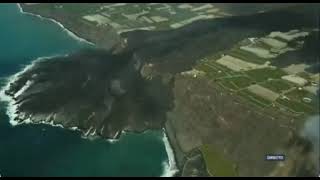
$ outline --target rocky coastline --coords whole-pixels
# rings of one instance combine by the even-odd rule
[[[189,77],[180,76],[180,72],[190,70],[197,61],[208,54],[220,52],[247,37],[257,36],[267,33],[272,30],[287,30],[310,23],[297,20],[298,25],[292,24],[287,25],[280,21],[272,21],[279,16],[285,18],[293,16],[289,13],[283,13],[279,11],[273,14],[261,13],[257,15],[227,18],[223,20],[217,20],[213,23],[205,22],[196,22],[198,26],[194,25],[174,31],[169,31],[165,34],[160,32],[147,32],[143,31],[124,33],[120,39],[128,39],[128,44],[124,46],[117,36],[115,41],[107,45],[90,38],[85,38],[92,42],[98,47],[104,47],[93,50],[87,50],[63,57],[55,57],[49,60],[41,61],[35,61],[32,66],[15,75],[8,83],[1,97],[9,98],[9,114],[15,114],[10,117],[12,125],[23,123],[44,123],[74,130],[79,130],[87,137],[99,136],[111,140],[116,140],[126,131],[141,133],[149,129],[165,129],[167,140],[166,147],[172,146],[174,157],[169,158],[171,165],[179,167],[179,173],[172,167],[175,175],[182,176],[193,176],[188,170],[195,168],[199,170],[207,169],[203,160],[199,155],[198,147],[204,143],[214,143],[209,137],[219,137],[214,142],[222,146],[228,146],[229,156],[244,164],[241,175],[252,175],[250,165],[246,164],[250,159],[238,159],[237,153],[245,152],[248,147],[243,144],[242,150],[234,151],[236,145],[238,129],[222,130],[218,126],[222,115],[234,123],[250,121],[253,128],[258,124],[241,116],[232,116],[232,112],[222,109],[220,104],[225,104],[228,108],[238,110],[242,108],[232,104],[232,99],[227,96],[207,80],[197,81]],[[190,133],[189,128],[197,121],[205,131],[194,132]],[[194,118],[205,113],[213,114],[215,118],[206,117]],[[216,128],[216,132],[209,133],[207,122],[211,122],[211,130]],[[206,101],[216,107],[207,109],[207,104],[201,104]],[[207,174],[199,171],[197,176],[207,176]],[[262,163],[263,168],[257,170],[256,175],[266,167]],[[287,124],[288,118],[282,118],[283,123]],[[221,141],[222,137],[229,138],[227,142]],[[208,91],[208,87],[215,89],[214,93]],[[193,88],[192,95],[186,88]],[[277,127],[277,123],[273,121],[272,126]],[[252,140],[252,148],[257,147]],[[220,46],[211,46],[213,42]],[[270,119],[260,118],[264,120],[270,122]],[[198,47],[198,51],[194,51],[194,47]],[[249,112],[251,108],[244,109]],[[248,24],[244,29],[243,24]],[[229,135],[227,131],[234,133]],[[298,13],[296,20],[300,17]],[[196,102],[197,98],[202,100]],[[208,99],[203,98],[213,96]],[[229,38],[227,42],[225,37]]]

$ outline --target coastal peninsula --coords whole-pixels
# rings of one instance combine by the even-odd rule
[[[315,50],[318,34],[318,25],[312,17],[319,12],[319,6],[296,6],[247,15],[231,16],[226,15],[219,18],[207,18],[195,21],[182,27],[160,31],[146,30],[136,30],[119,33],[113,28],[111,35],[94,34],[103,24],[93,31],[68,24],[67,16],[55,9],[62,6],[58,4],[50,8],[39,5],[22,5],[25,11],[56,19],[64,19],[61,23],[75,33],[96,44],[97,49],[85,50],[62,57],[58,57],[36,61],[16,77],[8,84],[5,93],[13,99],[15,111],[14,122],[19,123],[25,122],[62,124],[65,128],[77,128],[87,135],[93,134],[108,138],[117,138],[122,131],[142,132],[147,129],[156,129],[165,128],[180,171],[179,176],[294,176],[315,175],[318,164],[314,163],[313,143],[300,134],[307,117],[317,113],[318,102],[314,101],[319,95],[308,90],[319,72],[303,70],[297,76],[307,80],[301,83],[291,80],[289,57],[295,56],[299,62],[312,67],[318,63],[311,60],[320,53]],[[275,163],[264,161],[267,153],[276,153],[285,154],[288,159],[285,163]],[[290,100],[281,99],[283,93],[301,105],[297,110]],[[226,62],[226,57],[230,61],[242,65],[241,71]],[[281,87],[269,84],[270,79],[282,82]],[[268,98],[257,93],[259,87],[269,94]],[[301,88],[307,92],[300,97],[300,93],[292,94],[283,92],[297,92]],[[302,57],[311,61],[300,62]],[[302,102],[303,98],[310,98],[310,101]],[[255,42],[265,42],[257,47]],[[290,38],[293,33],[296,38]]]

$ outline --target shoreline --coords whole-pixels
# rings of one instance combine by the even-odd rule
[[[34,67],[34,65],[38,62],[51,59],[56,57],[69,56],[69,54],[65,55],[57,55],[51,56],[39,57],[31,61],[31,63],[22,67],[21,70],[14,74],[7,77],[2,78],[5,79],[4,85],[0,87],[0,102],[4,102],[8,104],[6,104],[6,114],[9,118],[9,123],[12,127],[25,124],[46,125],[52,127],[56,127],[61,128],[67,130],[76,131],[81,133],[81,138],[90,140],[94,140],[98,138],[105,140],[109,143],[113,144],[119,141],[122,135],[126,133],[145,133],[153,129],[146,129],[140,132],[136,131],[124,130],[117,132],[114,138],[105,138],[100,136],[96,134],[96,130],[92,131],[92,128],[86,131],[82,130],[77,127],[65,127],[61,124],[56,124],[52,121],[49,122],[44,120],[37,122],[32,122],[29,117],[25,119],[20,122],[14,119],[20,116],[17,112],[18,105],[14,99],[16,93],[12,96],[5,94],[5,91],[9,89],[11,83],[16,81],[19,76]],[[171,145],[165,128],[162,128],[162,141],[164,144],[168,159],[162,163],[163,171],[161,177],[172,177],[176,175],[179,171],[176,164],[174,151]],[[27,83],[20,89],[28,89],[28,84]],[[23,90],[20,92],[20,90],[18,92],[22,93],[23,93]]]
[[[164,170],[163,175],[160,177],[174,177],[178,172],[179,174],[179,170],[176,163],[175,158],[175,154],[173,149],[170,143],[169,139],[167,135],[166,130],[167,129],[163,128],[163,137],[162,139],[165,145],[166,150],[168,158],[168,163],[167,161],[165,165],[164,163],[165,169],[164,167],[165,171]]]
[[[80,42],[84,42],[89,44],[95,46],[95,43],[94,43],[90,41],[80,37],[76,35],[76,34],[65,27],[59,22],[54,19],[41,16],[42,15],[34,14],[29,12],[25,12],[20,4],[21,3],[17,3],[17,6],[20,12],[20,13],[28,15],[37,17],[41,19],[42,20],[47,20],[52,22],[56,24],[61,28],[63,29],[63,31],[67,32],[68,35],[76,40],[78,40]]]
[[[16,112],[17,110],[17,106],[13,97],[5,94],[5,90],[9,88],[10,83],[16,81],[18,76],[22,74],[33,67],[37,61],[47,60],[55,57],[64,56],[68,56],[68,54],[64,55],[57,55],[53,56],[39,57],[31,61],[30,64],[26,65],[18,72],[5,78],[4,86],[0,86],[0,101],[7,103],[6,108],[6,113],[9,118],[9,123],[14,126],[25,124],[44,124],[53,127],[57,127],[62,128],[68,130],[81,132],[81,138],[92,140],[99,138],[103,139],[112,144],[119,141],[122,134],[131,131],[122,130],[121,132],[117,132],[115,138],[104,138],[100,136],[96,135],[96,131],[93,131],[93,133],[90,133],[91,128],[87,133],[81,130],[77,127],[72,127],[66,128],[61,124],[54,124],[52,120],[51,122],[41,121],[38,123],[31,122],[31,119],[26,119],[19,123],[18,121],[14,120],[18,115]],[[179,171],[179,170],[176,164],[174,150],[171,145],[165,128],[162,128],[163,134],[162,140],[164,144],[168,159],[163,162],[163,171],[161,177],[171,177],[176,175]],[[50,18],[43,17],[39,15],[23,11],[23,9],[19,3],[16,4],[20,12],[23,14],[34,16],[39,18],[42,20],[47,20],[52,22],[56,24],[71,37],[80,42],[84,42],[95,46],[95,44],[85,39],[78,36],[74,33],[66,28],[59,22],[54,19]],[[150,129],[146,129],[142,133],[147,131]],[[131,132],[136,133],[135,130]]]
[[[55,125],[53,121],[48,122],[44,120],[36,123],[31,121],[29,117],[25,119],[20,122],[14,119],[20,116],[17,112],[18,105],[17,105],[15,99],[14,101],[15,94],[12,96],[5,94],[5,91],[9,89],[11,83],[16,81],[18,77],[19,76],[25,72],[33,68],[36,63],[45,60],[49,60],[53,58],[58,57],[68,56],[68,54],[64,55],[57,55],[51,56],[39,57],[31,61],[31,63],[22,67],[20,71],[10,76],[2,78],[5,79],[4,86],[0,87],[0,102],[4,102],[7,103],[6,106],[6,114],[9,118],[9,124],[14,127],[15,126],[26,124],[41,124],[48,125],[53,127],[57,127],[70,130],[72,131],[76,131],[81,132],[81,137],[85,139],[90,139],[88,140],[94,139],[98,137],[95,132],[91,133],[90,132],[90,128],[88,132],[85,132],[77,127],[65,127],[61,124],[56,124]],[[106,138],[102,138],[105,139],[111,143],[118,141],[119,137],[118,139]],[[28,84],[25,84],[19,91],[19,93],[23,93],[23,89],[27,89]]]
[[[31,61],[31,63],[22,67],[20,71],[12,75],[5,78],[4,86],[1,87],[0,92],[0,101],[9,103],[7,105],[6,115],[7,114],[9,118],[9,123],[13,126],[15,126],[21,124],[15,120],[14,120],[17,116],[16,111],[17,113],[17,106],[15,103],[14,96],[10,96],[6,94],[5,93],[6,90],[9,89],[11,83],[17,80],[18,76],[19,76],[33,67],[35,64],[36,63],[42,60],[51,59],[49,58],[58,57],[56,56],[48,56],[44,57],[40,57],[35,59],[36,60]]]

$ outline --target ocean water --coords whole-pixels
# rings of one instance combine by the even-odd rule
[[[119,141],[111,142],[100,138],[93,140],[83,139],[79,132],[67,130],[57,127],[52,127],[48,125],[36,125],[28,124],[11,127],[6,111],[6,102],[0,102],[0,174],[2,177],[7,176],[160,176],[167,172],[168,164],[168,157],[163,139],[163,131],[147,131],[141,134],[127,133],[123,134]],[[5,83],[7,77],[16,73],[33,60],[39,57],[69,54],[82,48],[93,47],[83,42],[81,42],[69,36],[67,32],[53,22],[33,16],[22,14],[16,4],[0,4],[0,81],[2,87]]]

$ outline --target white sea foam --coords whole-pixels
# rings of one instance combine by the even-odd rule
[[[17,116],[17,113],[16,113],[18,106],[12,97],[5,94],[5,91],[9,89],[11,83],[16,81],[20,75],[30,69],[34,65],[32,62],[32,64],[25,66],[22,71],[12,76],[8,77],[6,81],[7,81],[5,86],[0,90],[0,101],[3,101],[8,103],[7,108],[7,112],[6,112],[9,118],[9,123],[13,126],[15,126],[19,124],[19,122],[14,120]],[[22,89],[23,91],[23,88],[19,89],[21,90]]]
[[[65,31],[66,31],[68,35],[77,40],[81,42],[84,42],[92,45],[96,45],[95,44],[83,38],[81,38],[76,35],[72,32],[66,28],[59,22],[54,19],[50,18],[43,17],[39,15],[27,12],[24,12],[20,4],[21,3],[17,3],[18,8],[21,13],[24,14],[31,15],[39,18],[43,20],[48,20],[55,23],[56,24],[60,27]]]
[[[173,149],[171,147],[170,143],[166,134],[165,129],[163,129],[163,137],[162,139],[164,143],[168,157],[168,160],[164,162],[163,163],[163,168],[164,170],[161,176],[162,177],[171,177],[173,176],[179,171],[176,165]]]
[[[16,81],[20,75],[31,69],[35,64],[38,61],[52,58],[57,57],[63,57],[60,55],[56,55],[58,56],[40,57],[36,59],[30,64],[23,67],[22,70],[15,74],[9,77],[3,79],[7,80],[6,81],[5,86],[1,87],[0,92],[0,101],[7,102],[7,109],[6,114],[8,115],[9,119],[9,123],[13,126],[32,123],[35,124],[44,124],[49,125],[55,127],[64,128],[62,124],[56,124],[55,125],[53,121],[48,121],[48,117],[46,121],[41,121],[37,123],[31,121],[30,117],[26,119],[21,122],[15,120],[15,118],[19,115],[17,114],[18,104],[15,104],[15,100],[12,97],[5,94],[5,91],[9,89],[11,83]],[[93,45],[95,44],[85,39],[79,37],[72,32],[70,31],[66,28],[59,22],[55,20],[50,18],[46,18],[39,15],[27,12],[24,12],[19,3],[17,3],[19,10],[22,14],[31,15],[39,18],[43,20],[48,20],[52,22],[53,22],[59,26],[65,31],[73,38],[79,41]],[[97,137],[96,130],[95,130],[90,134],[84,132],[77,127],[71,127],[67,129],[69,129],[75,131],[81,131],[82,133],[82,138],[88,139],[91,140],[96,138]],[[32,83],[31,81],[27,81],[27,82],[14,96],[16,97],[23,93]],[[109,143],[114,143],[120,140],[118,139],[106,139]],[[64,57],[68,56],[68,54],[67,53]]]
[[[74,131],[81,131],[80,129],[76,127],[72,127],[66,128],[61,124],[54,124],[54,122],[52,121],[47,122],[49,121],[41,121],[37,123],[33,122],[30,123],[34,124],[42,124],[49,125],[53,127],[57,127],[65,129],[68,129]],[[25,123],[25,121],[22,122]]]
[[[119,141],[119,139],[107,139],[107,141],[112,144],[113,144]]]
[[[70,127],[69,129],[74,131],[79,130],[79,128],[75,126],[74,127]]]
[[[23,67],[22,66],[22,70],[15,74],[6,78],[6,81],[5,86],[1,87],[0,94],[0,101],[7,102],[7,109],[6,114],[8,115],[9,119],[9,123],[13,126],[15,126],[24,123],[22,122],[19,123],[19,122],[14,119],[18,116],[17,112],[18,104],[15,104],[15,99],[14,101],[13,97],[6,95],[5,92],[7,90],[10,88],[10,84],[18,80],[19,76],[32,68],[35,64],[36,63],[43,60],[53,58],[58,56],[49,56],[47,57],[40,57],[36,59],[30,64]],[[26,83],[15,95],[16,98],[19,95],[31,85],[30,82],[28,83]]]
[[[29,118],[27,118],[27,119],[23,121],[23,123],[28,124],[32,123],[31,119]]]
[[[20,95],[31,86],[33,82],[29,80],[25,83],[25,84],[20,90],[16,92],[14,96],[15,98],[19,96]]]
[[[64,128],[62,124],[54,124],[53,120],[52,122],[51,120],[50,122],[46,124],[50,125],[54,127],[57,127]],[[45,124],[45,123],[44,122],[44,124]]]
[[[78,129],[76,129],[82,132],[81,137],[81,138],[90,140],[94,140],[98,138],[102,138],[97,134],[97,129],[96,129],[92,127],[90,127],[86,132]],[[116,138],[119,132],[117,132],[115,136],[113,137],[115,138],[105,138],[106,141],[113,144],[114,143],[118,142],[119,141],[119,137],[117,140]],[[100,131],[101,134],[104,128],[104,125]],[[74,129],[78,127],[72,127]]]
[[[9,119],[9,123],[13,126],[19,125],[17,121],[14,121],[14,119],[16,116],[17,105],[14,105],[14,101],[10,99],[12,98],[11,97],[6,95],[4,92],[6,90],[5,86],[0,92],[0,101],[3,101],[8,103],[7,108],[6,114],[8,115]]]
[[[118,139],[116,138],[119,134],[120,132],[118,131],[117,131],[113,138],[107,139],[108,142],[112,144],[113,144],[119,141],[120,140],[120,136]],[[123,135],[125,132],[123,129],[121,132],[121,135]]]

